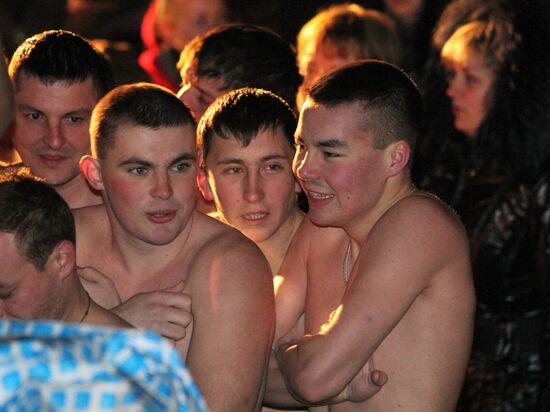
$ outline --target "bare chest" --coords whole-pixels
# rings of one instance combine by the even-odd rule
[[[343,272],[343,267],[345,252],[342,248],[337,248],[331,253],[314,252],[311,256],[313,258],[308,260],[308,282],[305,308],[306,318],[306,333],[316,333],[322,325],[327,322],[331,314],[340,304],[344,295],[345,287]]]

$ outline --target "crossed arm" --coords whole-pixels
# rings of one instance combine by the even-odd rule
[[[351,399],[360,394],[369,374],[365,367],[377,348],[404,316],[416,298],[429,286],[431,278],[445,263],[445,254],[440,252],[443,246],[437,244],[438,238],[418,216],[407,213],[399,213],[395,211],[381,219],[369,234],[369,243],[362,245],[352,273],[351,283],[338,307],[319,332],[296,338],[289,336],[280,339],[276,351],[277,360],[289,391],[296,397],[307,403],[319,403],[341,395],[344,390]],[[394,228],[408,228],[404,232]]]

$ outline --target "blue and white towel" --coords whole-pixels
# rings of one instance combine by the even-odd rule
[[[199,391],[177,353],[170,343],[153,332],[129,329],[116,329],[92,325],[64,324],[60,322],[0,320],[0,411],[152,411],[206,412],[207,408]]]

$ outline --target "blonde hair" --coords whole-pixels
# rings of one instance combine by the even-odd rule
[[[400,43],[393,20],[389,16],[374,10],[366,9],[356,4],[345,4],[332,6],[320,12],[305,24],[300,31],[297,38],[297,50],[299,58],[312,49],[312,45],[316,49],[320,47],[331,48],[339,56],[352,58],[358,60],[367,58],[383,60],[397,65],[401,64],[401,50]]]
[[[461,26],[452,34],[444,45],[441,51],[442,58],[459,58],[463,60],[468,57],[469,52],[474,51],[480,54],[484,59],[487,66],[498,74],[504,66],[510,65],[513,71],[516,64],[516,55],[521,39],[510,22],[502,20],[492,20],[488,21],[472,21]]]

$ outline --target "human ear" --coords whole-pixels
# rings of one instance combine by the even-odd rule
[[[212,202],[214,198],[212,190],[210,184],[208,180],[207,172],[205,168],[201,167],[198,172],[197,177],[197,181],[199,190],[204,199],[208,202]]]
[[[67,240],[63,240],[56,245],[50,257],[50,263],[48,264],[54,265],[55,272],[59,274],[60,279],[65,279],[72,274],[75,267],[76,261],[75,245],[71,241]]]
[[[401,140],[394,143],[389,146],[390,160],[389,176],[393,177],[399,174],[402,170],[406,168],[409,162],[410,157],[411,153],[409,144],[406,142]]]
[[[100,166],[98,160],[89,155],[86,155],[81,158],[80,163],[80,169],[81,173],[85,178],[93,189],[100,191],[103,190],[104,186],[102,180]]]

